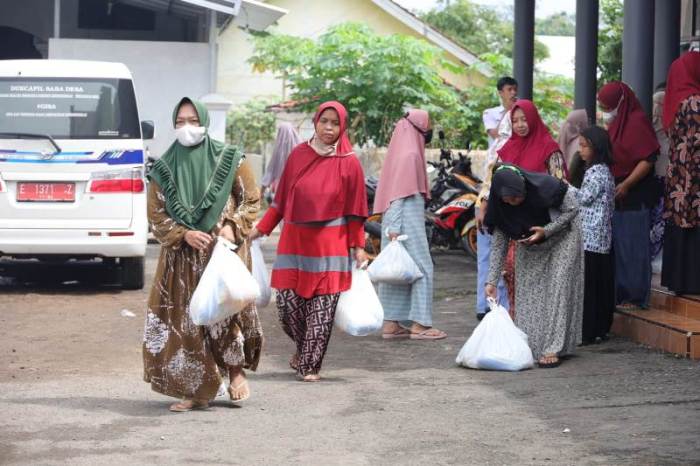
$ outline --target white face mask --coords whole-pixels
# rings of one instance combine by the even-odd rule
[[[195,126],[186,124],[181,127],[174,130],[177,139],[180,144],[186,147],[191,147],[200,144],[203,140],[206,133],[206,128],[201,126]]]
[[[609,124],[614,120],[617,115],[618,111],[617,108],[610,112],[601,112],[601,116],[604,124]]]

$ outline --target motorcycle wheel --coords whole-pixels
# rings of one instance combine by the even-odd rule
[[[476,260],[477,258],[477,229],[475,224],[468,228],[465,234],[461,237],[461,241],[462,247],[468,255]]]

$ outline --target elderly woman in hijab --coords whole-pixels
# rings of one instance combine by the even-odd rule
[[[283,172],[285,166],[290,153],[296,146],[302,142],[300,137],[292,124],[287,122],[282,122],[278,129],[272,156],[269,162],[261,183],[263,191],[269,190],[273,196]]]
[[[598,100],[610,138],[613,154],[612,172],[616,185],[615,199],[616,203],[613,219],[613,248],[615,255],[617,304],[630,308],[639,307],[646,308],[649,302],[651,283],[651,211],[657,203],[662,191],[654,176],[654,167],[660,148],[652,125],[632,90],[624,83],[615,81],[605,85],[598,91]]]
[[[198,326],[193,323],[187,311],[190,299],[202,275],[213,250],[215,236],[219,235],[239,245],[238,253],[250,269],[249,244],[246,239],[259,208],[259,192],[252,169],[241,152],[233,147],[213,139],[208,135],[209,115],[203,104],[189,98],[183,98],[175,108],[173,119],[177,139],[154,165],[149,175],[148,217],[154,235],[162,246],[148,303],[143,347],[144,377],[154,391],[185,400],[171,405],[170,410],[178,412],[208,408],[208,402],[216,397],[222,375],[230,377],[229,395],[233,401],[243,401],[251,395],[243,368],[255,370],[261,354],[262,331],[255,306],[251,305],[236,315],[212,326]]]
[[[586,110],[584,109],[578,109],[570,112],[560,129],[558,142],[568,168],[569,174],[569,180],[573,186],[578,188],[582,185],[585,169],[585,163],[578,152],[579,150],[579,137],[582,131],[588,127],[589,123]]]
[[[567,174],[566,163],[559,146],[550,133],[548,128],[542,120],[536,107],[532,101],[525,99],[518,99],[511,111],[512,134],[504,146],[497,152],[501,161],[537,173],[545,173],[560,179],[565,179]],[[515,315],[516,311],[515,269],[516,265],[514,244],[512,241],[509,250],[508,259],[505,264],[505,272],[504,277],[507,285],[509,300],[509,311],[511,315]]]
[[[563,181],[548,175],[526,171],[513,165],[501,165],[494,170],[489,207],[484,224],[493,235],[490,269],[486,293],[490,297],[496,298],[496,286],[506,257],[509,240],[517,241],[516,252],[516,300],[518,308],[514,323],[527,334],[529,344],[540,367],[549,368],[559,365],[561,356],[572,354],[581,340],[581,333],[584,293],[584,258],[578,205],[575,192]]]
[[[700,52],[687,52],[672,63],[668,73],[667,86],[663,112],[663,125],[668,131],[670,142],[670,160],[665,191],[665,216],[667,220],[663,258],[662,284],[678,294],[700,294],[700,202]]]
[[[409,285],[379,284],[379,294],[386,318],[383,329],[383,339],[410,338],[416,340],[435,340],[445,338],[447,333],[432,327],[433,267],[425,230],[424,207],[430,193],[426,172],[425,145],[432,137],[428,112],[414,108],[397,122],[392,135],[375,196],[374,212],[383,214],[381,231],[389,233],[382,240],[382,249],[401,234],[409,237],[402,243],[423,273],[424,277]]]
[[[283,218],[285,225],[280,237],[270,285],[278,290],[277,304],[283,329],[294,342],[296,350],[289,362],[302,381],[315,382],[320,380],[319,372],[329,343],[339,296],[351,287],[353,259],[357,268],[366,262],[364,224],[368,212],[363,171],[346,134],[347,114],[345,107],[338,102],[330,101],[320,105],[313,119],[315,132],[311,140],[298,145],[291,153],[281,178],[271,207],[248,238],[254,239],[262,235],[268,235]]]

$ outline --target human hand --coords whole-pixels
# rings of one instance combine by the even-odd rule
[[[184,238],[187,244],[193,248],[201,251],[206,249],[211,243],[214,239],[212,235],[200,231],[190,230],[185,233]]]
[[[388,238],[389,236],[390,241],[393,241],[397,239],[399,235],[398,233],[388,233]]]
[[[254,227],[250,232],[248,236],[248,240],[252,242],[253,241],[263,236],[263,235],[258,229]]]
[[[231,225],[230,224],[226,224],[219,230],[218,235],[233,243],[235,243],[235,237],[233,229]]]
[[[477,228],[480,233],[484,234],[483,223],[486,215],[488,203],[485,198],[483,199],[475,217],[476,225]]]
[[[364,249],[359,247],[354,249],[354,253],[353,253],[355,260],[356,265],[355,263],[357,269],[363,268],[368,261],[369,260],[369,256],[368,255]]]
[[[625,198],[627,196],[629,189],[624,182],[619,184],[618,184],[615,189],[615,200],[621,200]]]
[[[485,287],[485,292],[486,296],[495,299],[497,299],[497,290],[495,286],[488,283]]]
[[[539,243],[545,239],[545,231],[543,227],[535,226],[530,228],[532,235],[518,242],[528,245]]]

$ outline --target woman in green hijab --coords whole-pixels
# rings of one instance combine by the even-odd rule
[[[210,138],[208,134],[209,115],[202,103],[184,97],[175,108],[173,119],[177,139],[154,165],[149,175],[148,217],[154,235],[162,246],[148,305],[143,344],[144,378],[157,393],[184,399],[169,408],[178,412],[207,408],[210,400],[214,399],[221,384],[222,375],[230,378],[229,396],[235,401],[242,401],[251,395],[243,368],[255,370],[261,353],[262,331],[256,308],[252,305],[237,315],[211,326],[197,326],[191,320],[187,311],[189,302],[210,257],[216,236],[221,235],[239,245],[238,253],[250,269],[251,262],[247,237],[259,209],[259,191],[251,168],[245,158],[236,148]]]

